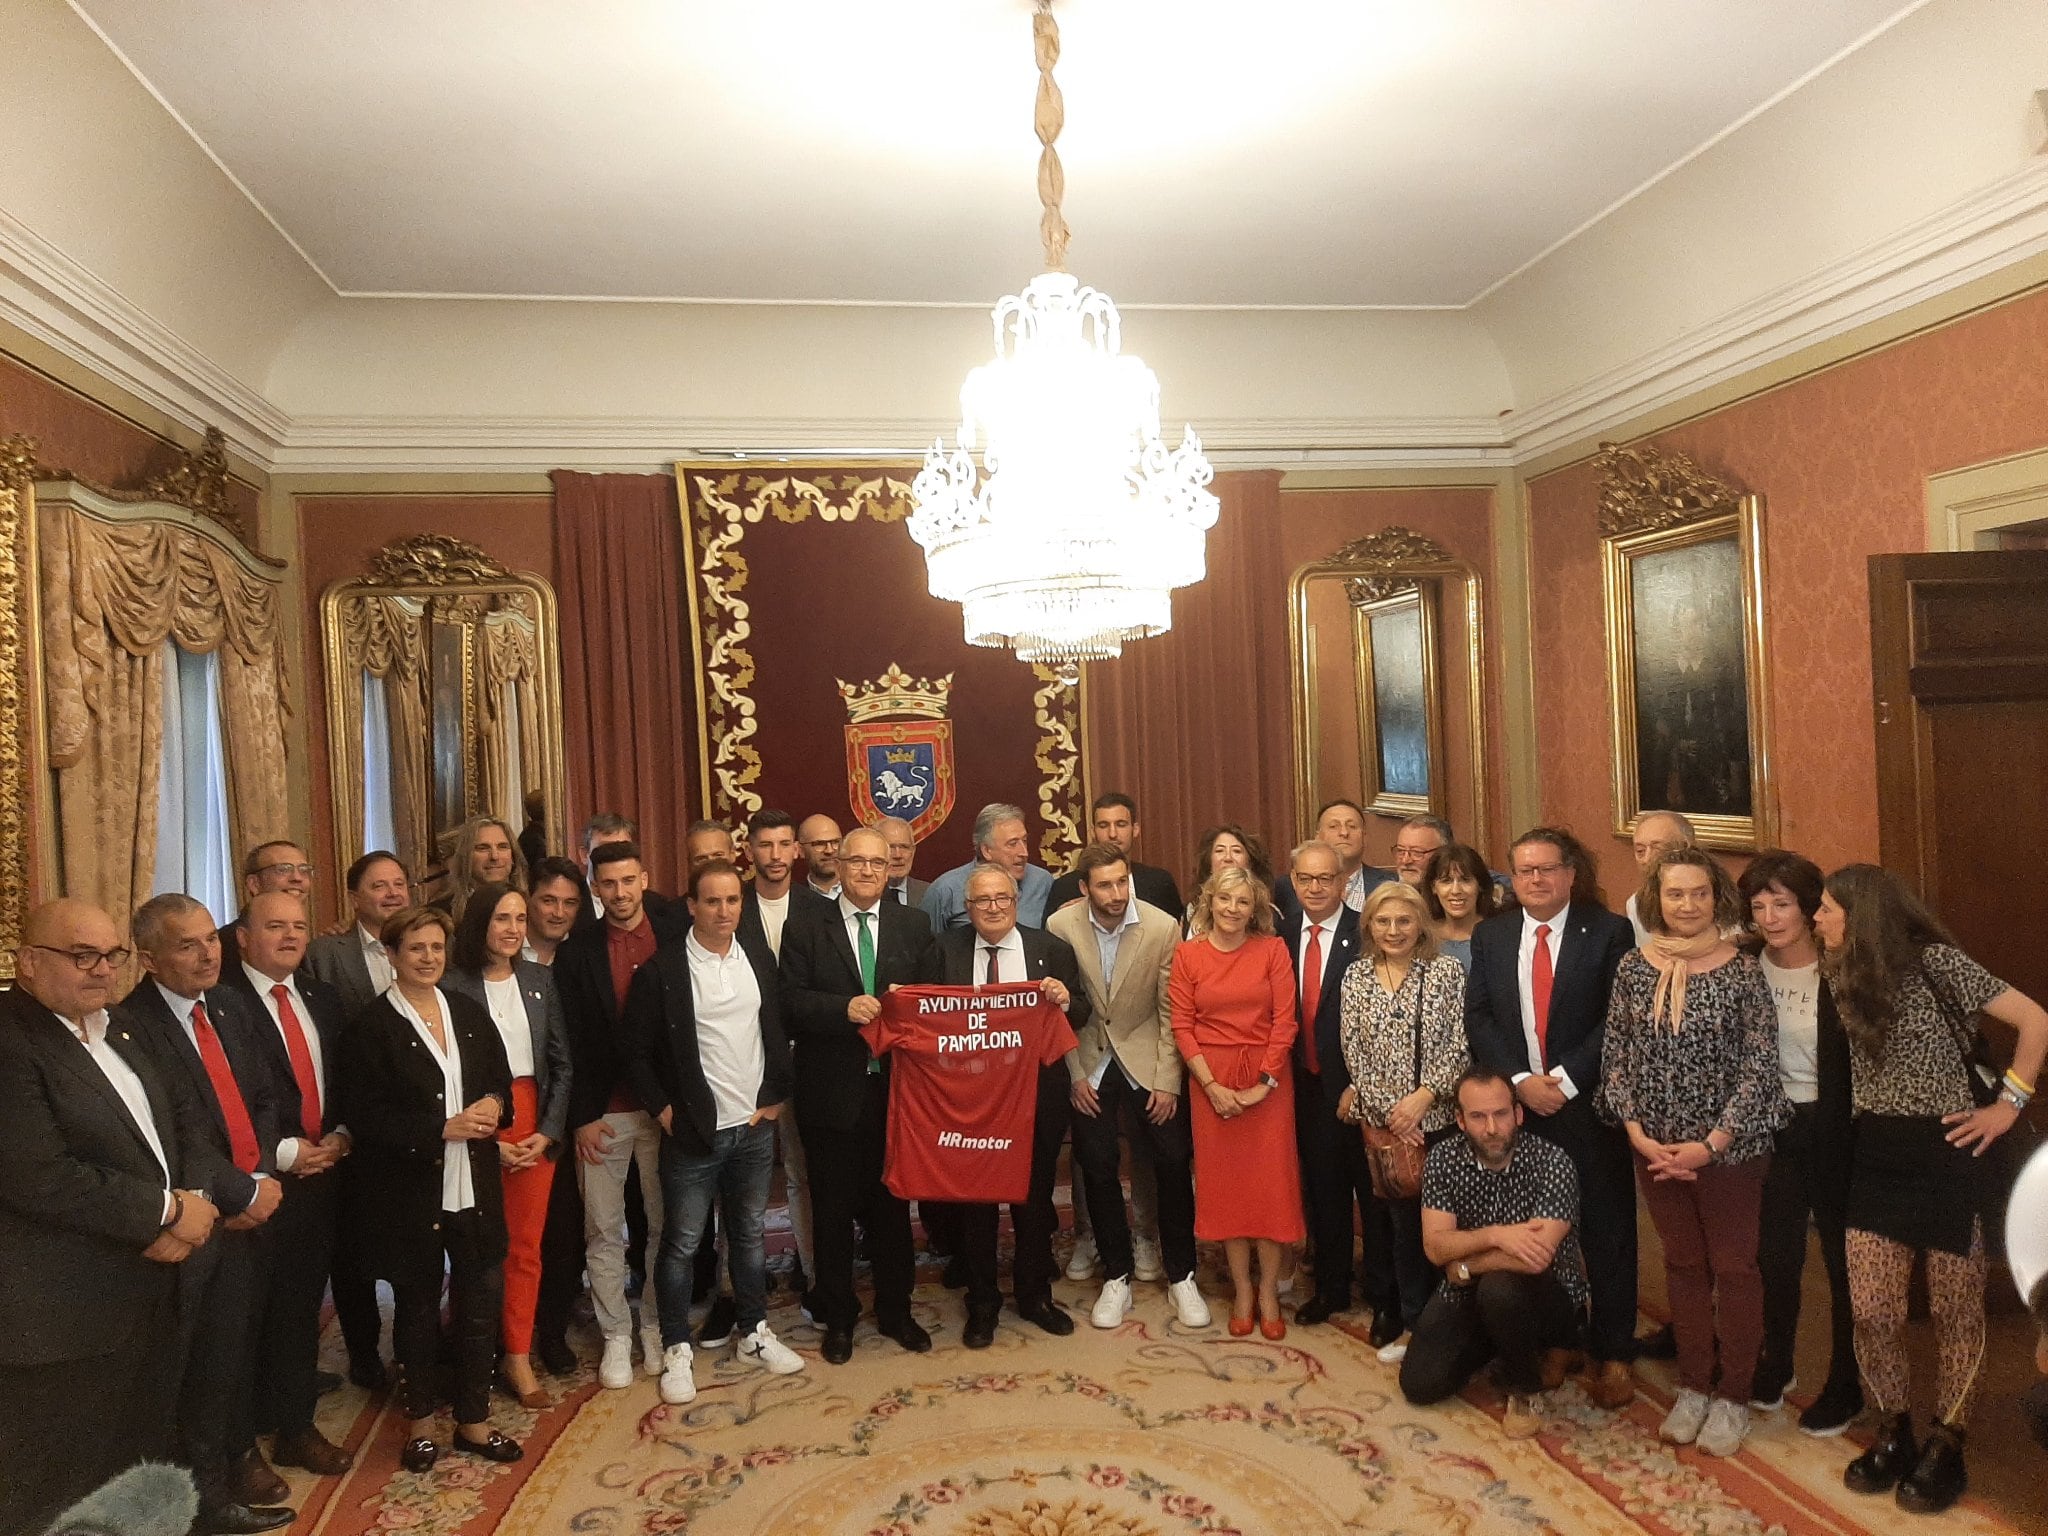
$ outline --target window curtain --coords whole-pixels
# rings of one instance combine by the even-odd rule
[[[339,615],[343,654],[343,709],[365,721],[366,784],[352,787],[356,804],[342,824],[369,832],[368,815],[372,800],[387,800],[390,842],[367,842],[357,853],[373,847],[391,848],[416,882],[434,860],[428,824],[431,790],[428,765],[431,706],[427,694],[426,628],[422,603],[403,596],[368,594],[347,599]],[[382,769],[373,791],[366,775],[380,745]],[[382,732],[372,737],[373,712],[381,712]]]
[[[485,654],[483,786],[486,805],[515,829],[525,826],[523,799],[526,788],[542,783],[540,728],[542,711],[538,696],[539,660],[537,632],[532,620],[522,613],[502,609],[487,616],[482,631]]]
[[[381,850],[396,852],[399,843],[393,798],[391,727],[384,680],[359,670],[356,674],[362,697],[361,734],[363,749],[362,816],[362,851]]]
[[[280,643],[280,576],[254,571],[224,541],[185,524],[166,521],[107,522],[62,505],[40,512],[40,564],[50,759],[55,775],[63,889],[123,920],[154,888],[165,727],[166,641],[189,653],[213,655],[217,666],[229,839],[237,849],[288,830],[282,718],[287,708]]]
[[[1143,838],[1140,858],[1171,870],[1184,886],[1192,876],[1195,839],[1211,824],[1236,820],[1264,839],[1277,870],[1293,840],[1295,822],[1286,569],[1280,551],[1278,473],[1219,474],[1213,487],[1222,505],[1206,546],[1207,577],[1199,584],[1173,593],[1173,628],[1165,635],[1132,643],[1118,660],[1088,664],[1084,688],[1089,792],[1125,791],[1138,801]]]
[[[162,660],[164,695],[156,864],[151,894],[180,891],[203,903],[219,924],[232,920],[237,911],[235,865],[230,842],[226,766],[219,691],[220,666],[217,653],[192,654],[167,640]]]
[[[689,620],[682,582],[683,550],[677,490],[673,476],[593,475],[557,470],[554,482],[556,585],[560,604],[563,693],[562,727],[566,753],[568,819],[573,830],[596,811],[614,811],[637,819],[655,888],[675,892],[682,869],[681,844],[697,800],[697,732],[695,680],[683,646]]]

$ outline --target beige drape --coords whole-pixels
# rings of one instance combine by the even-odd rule
[[[393,851],[415,879],[432,864],[429,769],[431,704],[428,697],[427,630],[418,599],[368,594],[346,598],[339,616],[343,660],[341,688],[349,720],[363,720],[363,679],[366,673],[384,684],[389,730],[392,807],[398,845]],[[355,785],[353,822],[336,832],[340,847],[352,848],[361,836],[361,784]]]
[[[149,894],[154,875],[163,729],[163,647],[167,639],[192,653],[218,652],[231,839],[238,850],[288,829],[283,728],[286,705],[280,629],[280,577],[253,572],[219,539],[183,524],[164,521],[106,522],[66,506],[48,506],[38,514],[50,763],[56,774],[63,886],[67,894],[93,902],[122,921]]]
[[[484,804],[514,828],[524,825],[524,811],[510,791],[515,778],[525,791],[542,785],[541,704],[539,689],[539,655],[534,621],[524,615],[502,610],[489,616],[483,627],[485,657],[482,707],[483,745],[482,763]],[[505,725],[507,695],[516,699],[518,732],[516,741]],[[515,752],[518,772],[514,775]]]

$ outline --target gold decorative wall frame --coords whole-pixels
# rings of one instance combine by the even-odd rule
[[[1311,583],[1341,581],[1352,613],[1349,642],[1360,665],[1370,666],[1369,632],[1361,629],[1377,606],[1409,595],[1429,618],[1423,656],[1433,671],[1439,661],[1439,605],[1450,605],[1461,619],[1465,638],[1456,664],[1464,682],[1471,827],[1460,827],[1461,835],[1478,844],[1490,834],[1484,654],[1484,591],[1480,572],[1425,535],[1397,524],[1350,542],[1330,556],[1298,567],[1289,581],[1290,678],[1296,798],[1302,836],[1311,831],[1317,804],[1352,788],[1322,784],[1318,767],[1322,726],[1316,686],[1317,660],[1309,612]],[[1360,787],[1380,814],[1403,817],[1442,804],[1436,785],[1449,783],[1443,733],[1443,679],[1440,673],[1428,677],[1433,792],[1428,803],[1375,792],[1369,779]],[[1361,698],[1361,779],[1367,758],[1377,759],[1374,728]]]
[[[48,804],[44,767],[34,486],[38,473],[33,441],[14,435],[0,441],[0,984],[12,986],[26,917],[38,894],[34,888],[36,867],[45,867],[52,843],[46,823]],[[41,852],[32,863],[31,845]]]
[[[1614,834],[1629,837],[1644,811],[1683,811],[1705,847],[1752,851],[1776,840],[1776,813],[1771,759],[1763,499],[1718,479],[1681,452],[1605,443],[1594,461],[1601,480],[1599,508],[1609,681]]]

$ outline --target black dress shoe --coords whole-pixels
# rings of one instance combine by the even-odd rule
[[[736,1303],[733,1297],[721,1294],[715,1298],[701,1327],[696,1341],[699,1347],[710,1349],[719,1348],[730,1342],[736,1323]]]
[[[1398,1307],[1387,1307],[1376,1310],[1369,1335],[1369,1344],[1375,1349],[1383,1348],[1399,1339],[1406,1330]]]
[[[574,1350],[561,1338],[541,1338],[536,1341],[535,1352],[543,1367],[551,1373],[558,1376],[571,1374],[578,1368],[580,1361]]]
[[[193,1536],[237,1536],[280,1529],[291,1524],[296,1518],[296,1511],[286,1507],[253,1506],[230,1502],[215,1505],[201,1510],[192,1528]]]
[[[1919,1455],[1911,1425],[1910,1414],[1901,1413],[1883,1421],[1870,1448],[1849,1463],[1844,1472],[1844,1484],[1850,1491],[1865,1494],[1880,1494],[1891,1490],[1914,1467]]]
[[[878,1330],[882,1335],[898,1343],[904,1350],[914,1353],[930,1352],[932,1345],[931,1335],[913,1319],[907,1317],[890,1324],[880,1326]]]
[[[373,1356],[351,1361],[348,1373],[348,1380],[357,1386],[373,1392],[387,1391],[390,1383],[389,1373],[382,1359]]]
[[[457,1432],[452,1436],[449,1450],[475,1456],[497,1463],[510,1463],[519,1461],[523,1454],[521,1447],[512,1439],[493,1429],[483,1441],[474,1441]]]
[[[320,1369],[316,1374],[316,1395],[325,1396],[339,1389],[343,1384],[344,1378],[341,1374]]]
[[[1676,1360],[1677,1348],[1675,1332],[1669,1323],[1651,1333],[1639,1336],[1634,1341],[1634,1358],[1638,1360]]]
[[[845,1364],[852,1357],[852,1328],[828,1326],[824,1331],[820,1347],[821,1356],[828,1364]]]
[[[1964,1430],[1945,1424],[1937,1424],[1929,1434],[1911,1471],[1898,1483],[1895,1496],[1897,1505],[1902,1509],[1915,1514],[1932,1514],[1947,1510],[1962,1496],[1968,1486],[1963,1452]]]
[[[942,1275],[942,1284],[948,1288],[957,1289],[964,1288],[971,1283],[967,1265],[963,1257],[956,1255],[947,1260]]]
[[[1336,1313],[1343,1310],[1346,1302],[1318,1295],[1297,1307],[1293,1318],[1298,1325],[1314,1325],[1323,1323]]]
[[[1074,1333],[1075,1325],[1073,1317],[1051,1299],[1047,1298],[1033,1303],[1028,1306],[1020,1304],[1016,1309],[1021,1317],[1054,1336],[1066,1336]]]
[[[228,1468],[225,1489],[228,1497],[225,1501],[251,1506],[281,1505],[290,1498],[290,1488],[286,1481],[277,1474],[258,1448],[252,1447],[234,1459]]]
[[[435,1466],[440,1453],[438,1444],[429,1437],[421,1436],[407,1439],[401,1450],[400,1461],[405,1470],[416,1473],[425,1473]]]
[[[994,1310],[970,1309],[961,1342],[969,1349],[983,1349],[992,1346],[996,1332],[998,1313]]]

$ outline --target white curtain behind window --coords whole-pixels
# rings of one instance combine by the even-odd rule
[[[363,671],[362,678],[363,711],[361,737],[363,744],[363,851],[399,849],[392,790],[391,735],[385,678]]]
[[[503,685],[500,729],[505,739],[504,760],[506,767],[506,779],[497,813],[513,828],[523,828],[525,824],[524,804],[525,788],[523,755],[520,749],[522,728],[518,682],[509,680]]]
[[[179,890],[202,902],[220,924],[232,921],[238,910],[228,811],[227,778],[220,701],[219,653],[193,654],[166,640],[164,651],[163,742],[158,790],[157,856],[152,894]]]

